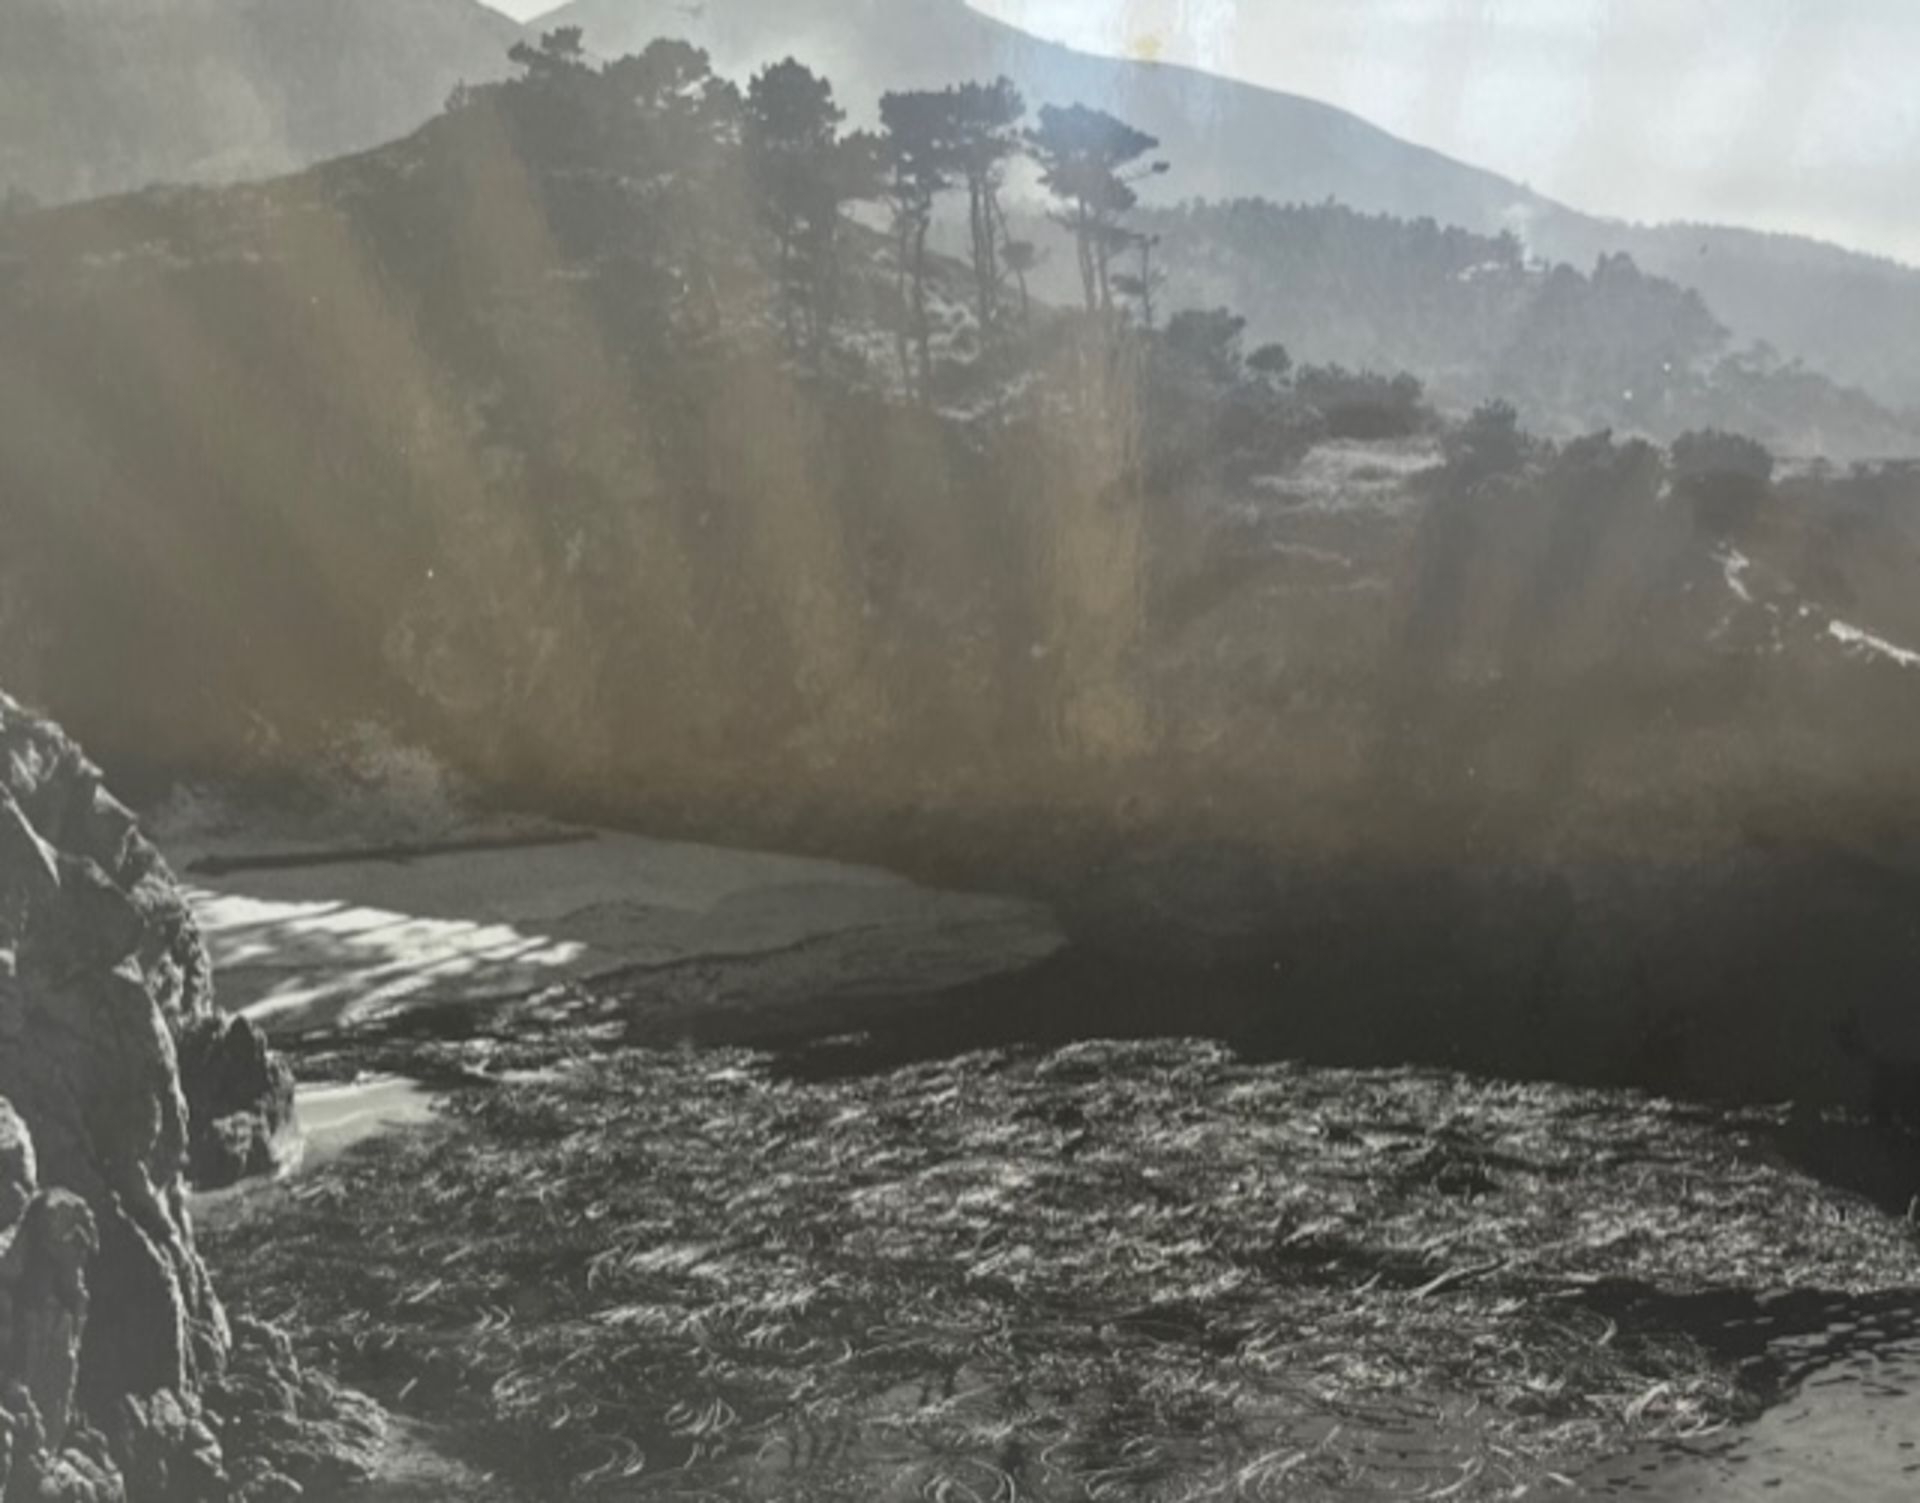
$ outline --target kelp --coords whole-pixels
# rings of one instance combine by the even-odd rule
[[[1212,1043],[1165,1041],[986,1052],[854,1078],[796,1079],[752,1051],[628,1050],[585,1057],[542,1078],[455,1093],[435,1129],[376,1141],[273,1193],[223,1206],[205,1238],[226,1286],[402,1410],[449,1425],[475,1459],[538,1495],[966,1499],[1504,1497],[1640,1440],[1700,1436],[1756,1410],[1764,1383],[1732,1350],[1671,1315],[1689,1296],[1793,1289],[1862,1292],[1920,1284],[1920,1247],[1907,1224],[1792,1171],[1766,1148],[1764,1113],[1741,1119],[1627,1093],[1483,1080],[1435,1070],[1336,1070],[1243,1061]]]

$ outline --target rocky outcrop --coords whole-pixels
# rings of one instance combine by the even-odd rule
[[[237,1478],[217,1405],[235,1361],[235,1336],[197,1252],[184,1198],[190,1147],[216,1178],[270,1166],[270,1141],[290,1113],[291,1080],[255,1033],[214,1013],[209,962],[188,908],[164,862],[70,739],[0,694],[0,1498],[47,1500],[212,1500],[268,1493],[289,1478],[255,1455]],[[300,1377],[288,1357],[283,1430],[300,1431]],[[182,1056],[195,1061],[183,1092]]]
[[[294,1080],[288,1063],[268,1048],[264,1035],[245,1017],[216,1015],[194,1018],[182,1029],[177,1046],[182,1083],[189,1109],[188,1177],[199,1187],[219,1187],[249,1176],[271,1173],[277,1166],[278,1147],[293,1124]]]

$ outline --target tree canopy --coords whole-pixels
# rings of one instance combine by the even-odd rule
[[[1133,184],[1145,176],[1168,170],[1164,161],[1141,166],[1139,161],[1158,146],[1158,140],[1103,111],[1079,104],[1041,107],[1037,127],[1026,134],[1027,145],[1040,168],[1040,180],[1059,205],[1054,216],[1075,238],[1086,310],[1110,312],[1113,305],[1111,262],[1126,242],[1121,218],[1139,203]]]

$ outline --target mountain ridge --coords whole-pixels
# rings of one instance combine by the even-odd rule
[[[437,111],[456,84],[503,77],[511,70],[506,51],[524,34],[517,23],[475,0],[139,0],[10,0],[0,11],[0,199],[12,191],[47,203],[101,196],[161,182],[218,183],[279,174],[406,135]]]
[[[1509,229],[1540,259],[1590,268],[1601,255],[1627,251],[1643,269],[1698,291],[1740,340],[1762,343],[1898,408],[1920,405],[1920,269],[1811,238],[1721,225],[1641,224],[1589,215],[1533,189],[1380,128],[1337,106],[1172,64],[1097,57],[1031,35],[955,0],[702,0],[572,0],[523,26],[476,0],[337,0],[323,8],[290,0],[15,0],[0,12],[0,201],[13,189],[49,202],[114,193],[150,182],[222,182],[273,175],[398,139],[432,116],[455,85],[505,77],[512,43],[558,26],[580,25],[590,52],[618,56],[662,34],[682,35],[713,52],[717,70],[737,77],[790,52],[829,77],[857,116],[871,113],[879,93],[1008,73],[1034,103],[1080,101],[1106,109],[1157,135],[1177,170],[1148,200],[1265,198],[1278,204],[1335,200],[1359,209],[1491,233]]]
[[[793,0],[775,7],[762,0],[572,0],[528,24],[533,32],[578,25],[590,55],[634,52],[659,33],[681,35],[712,52],[717,71],[739,76],[791,52],[828,77],[857,118],[869,114],[883,89],[932,87],[1005,73],[1027,93],[1029,104],[1082,102],[1108,110],[1156,136],[1177,170],[1147,200],[1265,198],[1279,204],[1335,199],[1354,208],[1492,233],[1510,229],[1540,258],[1589,268],[1604,254],[1627,252],[1645,269],[1698,291],[1741,338],[1766,342],[1843,383],[1861,386],[1897,406],[1920,406],[1920,365],[1908,353],[1920,346],[1920,269],[1826,241],[1734,226],[1647,225],[1592,215],[1490,171],[1405,139],[1335,105],[1174,64],[1093,56],[1019,30],[954,0],[928,0],[910,7],[878,0]]]

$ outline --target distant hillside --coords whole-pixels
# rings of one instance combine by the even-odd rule
[[[657,35],[681,36],[710,51],[717,71],[738,77],[791,53],[825,74],[855,115],[871,114],[881,92],[1008,75],[1034,104],[1078,102],[1105,109],[1156,135],[1179,169],[1177,195],[1215,198],[1257,193],[1279,201],[1316,202],[1331,196],[1359,208],[1482,228],[1550,211],[1551,203],[1510,181],[1394,137],[1347,112],[1303,97],[1253,87],[1184,68],[1104,59],[1040,39],[976,12],[957,0],[642,0],[575,0],[533,23],[532,30],[579,26],[589,53],[610,57],[638,50]]]
[[[1920,406],[1920,269],[1806,238],[1712,225],[1639,226],[1594,219],[1561,210],[1528,227],[1528,248],[1541,257],[1589,266],[1600,254],[1626,252],[1644,269],[1700,291],[1717,315],[1742,337],[1768,343],[1786,359],[1803,359],[1810,367],[1900,407]]]
[[[1007,803],[1121,794],[1139,770],[1191,759],[1195,790],[1244,776],[1249,808],[1307,818],[1328,789],[1376,804],[1375,790],[1350,784],[1355,748],[1428,713],[1392,699],[1426,681],[1457,735],[1483,724],[1474,699],[1526,666],[1526,739],[1585,704],[1669,782],[1665,725],[1631,708],[1644,683],[1715,721],[1701,736],[1715,756],[1760,721],[1817,739],[1825,690],[1900,725],[1842,738],[1832,787],[1883,754],[1905,790],[1915,701],[1878,697],[1920,638],[1911,592],[1910,470],[1870,495],[1818,487],[1772,533],[1749,526],[1773,462],[1736,439],[1733,493],[1703,528],[1673,496],[1686,462],[1607,437],[1542,451],[1488,411],[1438,447],[1416,383],[1247,359],[1231,314],[1162,325],[1013,305],[982,332],[964,297],[934,289],[933,369],[917,381],[897,247],[860,203],[783,242],[781,185],[751,145],[754,102],[671,50],[602,72],[555,53],[515,83],[479,88],[407,140],[261,185],[155,190],[18,216],[0,232],[0,676],[48,700],[104,750],[152,766],[311,765],[340,728],[382,720],[502,785],[717,798],[793,785],[909,802],[966,785]],[[1579,420],[1599,388],[1668,362],[1690,368],[1719,332],[1698,298],[1616,260],[1591,277],[1526,267],[1512,244],[1330,210],[1257,211],[1243,227],[1256,256],[1295,287],[1343,271],[1372,327],[1497,383],[1504,364]],[[1720,616],[1751,587],[1729,547],[1796,580],[1793,653],[1723,635]],[[1549,663],[1546,623],[1604,563],[1610,592]],[[1420,443],[1410,462],[1362,447],[1323,485],[1327,441]],[[1476,806],[1485,759],[1466,744],[1447,819]],[[1741,686],[1758,673],[1809,702],[1791,723]],[[1814,589],[1847,634],[1808,632],[1797,605]],[[1480,470],[1518,475],[1492,512],[1478,506]],[[1752,775],[1768,796],[1804,775],[1762,760]],[[1461,462],[1437,494],[1414,473],[1451,454]],[[1332,254],[1284,259],[1310,230],[1331,236]],[[1724,394],[1717,380],[1673,393],[1695,404]],[[1427,660],[1458,627],[1458,663]],[[1379,773],[1423,799],[1411,771]],[[1711,412],[1666,412],[1668,431]]]
[[[683,36],[710,50],[719,70],[736,76],[792,52],[831,77],[842,99],[867,112],[884,89],[933,86],[1005,73],[1037,103],[1079,101],[1099,106],[1156,135],[1179,169],[1161,197],[1262,198],[1281,204],[1338,201],[1364,211],[1435,220],[1488,234],[1510,229],[1538,256],[1589,270],[1602,253],[1628,252],[1641,268],[1696,290],[1740,341],[1759,340],[1899,407],[1920,403],[1920,270],[1807,239],[1714,226],[1636,226],[1582,214],[1504,178],[1402,140],[1342,110],[1304,98],[1178,67],[1093,57],[1031,36],[972,11],[960,0],[575,0],[535,22],[535,30],[578,25],[590,51],[607,57],[637,50],[656,35]]]
[[[973,328],[965,296],[936,296],[935,376],[912,395],[898,250],[863,202],[795,238],[755,105],[674,50],[603,72],[560,54],[530,60],[526,81],[478,88],[408,139],[265,184],[149,191],[0,219],[0,683],[59,712],[121,774],[344,778],[343,746],[435,754],[505,801],[776,845],[902,850],[961,873],[1060,871],[1153,946],[1182,912],[1291,1019],[1307,1004],[1442,1060],[1463,1028],[1514,1047],[1502,1068],[1578,1067],[1673,1090],[1785,1094],[1846,1005],[1898,999],[1915,969],[1913,862],[1920,826],[1920,469],[1780,467],[1748,440],[1699,434],[1664,451],[1611,434],[1546,445],[1492,405],[1461,426],[1436,424],[1412,383],[1296,369],[1242,345],[1231,314],[1161,325],[1012,304]],[[1570,381],[1609,370],[1651,334],[1712,336],[1697,299],[1624,266],[1549,273],[1512,269],[1447,285],[1540,293]],[[1360,285],[1407,288],[1419,336],[1444,351],[1460,307],[1390,263],[1453,276],[1490,258],[1464,233],[1309,210],[1350,238]],[[1109,859],[1131,848],[1176,858],[1142,867]]]
[[[516,24],[475,0],[6,0],[0,7],[0,197],[17,190],[47,203],[100,195],[159,181],[214,182],[273,174],[374,145],[409,132],[438,110],[455,84],[505,76],[507,50],[522,33]]]
[[[880,91],[1008,74],[1037,102],[1076,100],[1103,107],[1155,134],[1178,165],[1178,196],[1316,204],[1330,198],[1361,210],[1520,236],[1530,253],[1588,270],[1602,253],[1629,252],[1641,268],[1698,291],[1740,342],[1757,340],[1895,406],[1920,406],[1920,270],[1809,240],[1716,226],[1637,226],[1585,216],[1511,181],[1402,140],[1334,106],[1177,67],[1092,57],[1020,32],[950,0],[575,0],[539,20],[533,30],[577,25],[600,57],[636,51],[657,35],[684,36],[711,51],[719,70],[736,76],[792,52],[814,62],[858,115],[871,114]],[[17,190],[47,203],[105,194],[157,181],[216,182],[267,176],[400,137],[431,116],[456,84],[501,78],[521,27],[475,0],[9,0],[0,7],[0,199]]]
[[[1278,340],[1298,363],[1331,363],[1418,375],[1444,404],[1464,408],[1494,397],[1511,401],[1536,432],[1564,434],[1609,428],[1670,438],[1687,428],[1725,428],[1760,436],[1782,453],[1877,459],[1920,453],[1920,423],[1892,412],[1860,392],[1758,349],[1740,347],[1695,290],[1644,270],[1625,254],[1608,254],[1580,268],[1530,261],[1513,235],[1487,236],[1422,220],[1363,214],[1337,204],[1283,206],[1244,200],[1145,214],[1138,228],[1155,236],[1167,305],[1224,306],[1247,318],[1247,346]],[[1055,297],[1071,293],[1071,268],[1049,265],[1042,283]]]
[[[1163,324],[1018,306],[970,331],[965,297],[938,297],[937,378],[909,396],[894,242],[850,211],[782,243],[784,196],[752,141],[768,115],[674,51],[606,72],[548,55],[524,82],[479,88],[408,140],[262,185],[152,190],[0,222],[0,680],[62,713],[116,773],[341,777],[343,746],[426,749],[508,802],[833,852],[893,841],[951,869],[1057,870],[1118,884],[1129,926],[1152,939],[1159,881],[1292,1017],[1302,996],[1443,1059],[1456,1021],[1654,1086],[1784,1094],[1840,1007],[1897,997],[1914,970],[1913,879],[1875,854],[1919,832],[1920,471],[1780,466],[1748,440],[1696,434],[1664,451],[1610,434],[1545,445],[1491,405],[1463,425],[1436,425],[1411,383],[1284,367],[1242,346],[1231,315]],[[1542,295],[1572,380],[1627,356],[1649,331],[1711,334],[1694,298],[1616,262],[1594,277],[1555,271]],[[1209,927],[1241,901],[1181,860],[1137,890],[1112,852],[1179,840],[1286,854],[1247,929]],[[1470,271],[1489,248],[1401,222],[1343,226],[1386,261]],[[1454,305],[1438,299],[1422,332],[1444,348]],[[1839,844],[1847,865],[1794,853]]]

